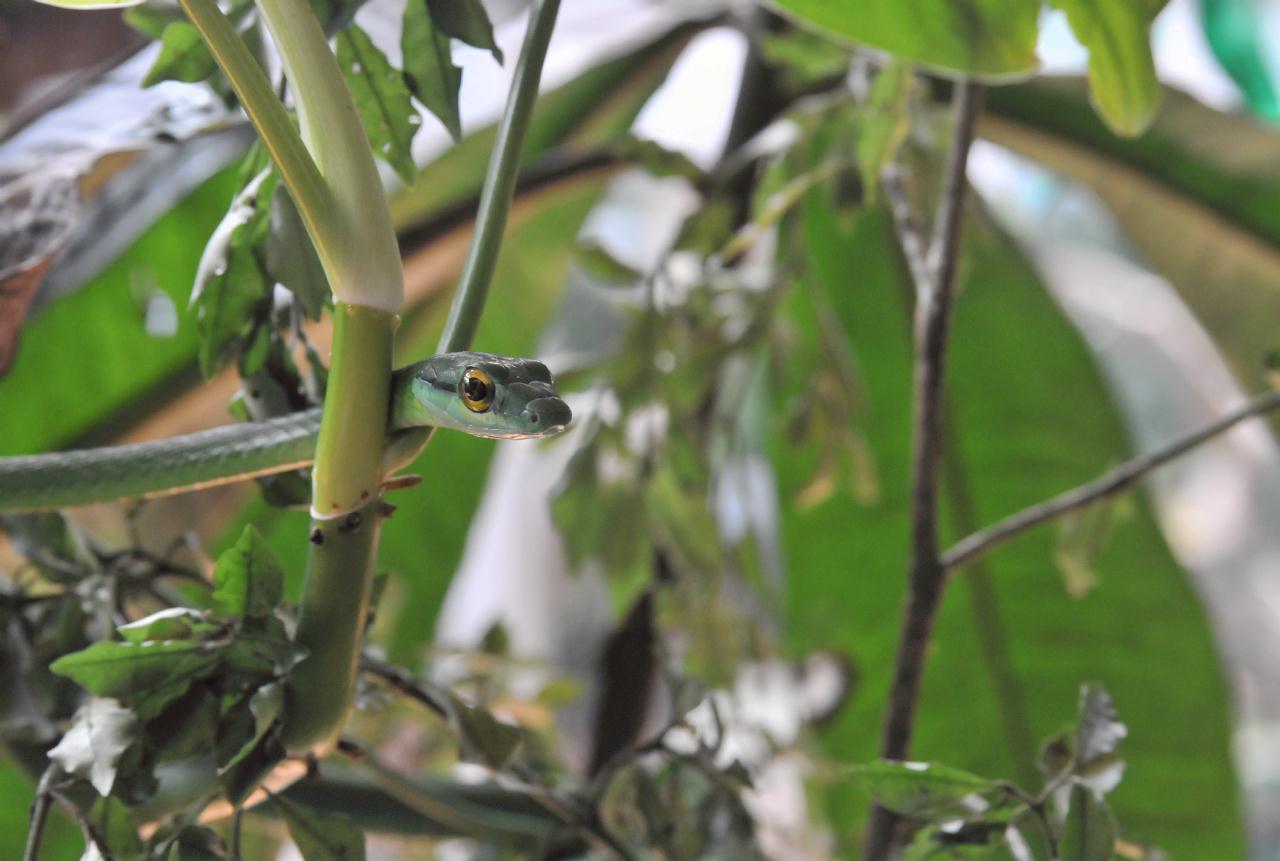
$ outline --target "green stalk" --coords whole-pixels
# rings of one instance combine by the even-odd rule
[[[272,12],[262,11],[274,33],[284,33],[299,44],[280,48],[288,69],[293,61],[291,81],[298,95],[304,130],[313,124],[325,127],[332,139],[325,147],[307,148],[265,74],[214,0],[178,0],[192,24],[196,27],[232,86],[279,171],[309,233],[332,289],[339,300],[397,311],[403,298],[402,273],[388,206],[379,184],[373,157],[333,56],[308,6],[298,0],[269,0]],[[327,99],[336,78],[333,105],[317,106],[300,94],[318,92]],[[308,86],[317,65],[323,69],[326,61],[331,72]],[[311,29],[298,22],[310,20]]]
[[[307,0],[256,0],[259,10],[278,47],[286,75],[296,99],[302,138],[332,193],[332,210],[327,214],[337,233],[327,237],[339,267],[336,271],[325,270],[336,300],[354,305],[366,305],[396,314],[403,303],[403,271],[390,211],[370,145],[341,72],[318,21]]]
[[[502,238],[519,171],[519,166],[536,97],[546,54],[561,0],[534,0],[527,30],[506,106],[498,129],[479,204],[476,229],[437,352],[444,353],[468,349],[475,335],[495,269]]]

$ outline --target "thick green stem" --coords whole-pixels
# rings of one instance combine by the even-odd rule
[[[334,350],[313,476],[314,484],[309,556],[296,641],[308,649],[308,656],[289,674],[283,740],[289,752],[327,752],[339,734],[351,705],[374,568],[382,510],[381,487],[395,317],[385,311],[340,303],[335,306]]]
[[[403,273],[391,215],[369,143],[350,94],[323,31],[307,0],[257,0],[257,5],[279,49],[286,75],[297,103],[302,137],[331,193],[332,205],[326,216],[332,229],[324,239],[333,258],[334,268],[325,267],[336,300],[398,313],[403,300]]]
[[[498,129],[479,204],[476,229],[437,352],[442,353],[468,349],[475,335],[495,269],[509,209],[518,176],[521,156],[538,90],[543,65],[561,0],[534,0],[530,13],[529,24],[505,109]]]

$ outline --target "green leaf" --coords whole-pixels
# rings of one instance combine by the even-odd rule
[[[214,600],[222,612],[235,618],[257,620],[270,618],[283,596],[284,573],[265,540],[255,527],[248,524],[235,545],[219,557],[214,573]]]
[[[94,697],[78,709],[72,724],[57,745],[47,754],[64,772],[86,778],[101,795],[106,796],[111,792],[120,759],[137,737],[137,718],[131,710],[124,708],[114,699]]]
[[[448,696],[451,714],[450,719],[462,740],[462,755],[464,759],[479,762],[494,768],[502,768],[515,753],[521,742],[522,735],[518,727],[498,720],[491,712],[484,708],[470,706],[451,693]]]
[[[424,106],[440,120],[455,141],[460,140],[462,135],[458,99],[462,70],[452,62],[451,43],[447,34],[436,26],[428,9],[428,0],[407,0],[404,13],[401,40],[404,72],[413,93]]]
[[[957,803],[964,797],[992,791],[996,788],[994,782],[962,770],[934,763],[881,761],[849,767],[844,773],[847,778],[871,794],[879,804],[901,814],[911,816],[928,816],[954,810]]]
[[[318,320],[330,296],[328,282],[315,248],[287,189],[282,186],[276,189],[271,200],[269,216],[269,232],[266,239],[266,270],[274,280],[289,289],[298,300],[304,314],[311,319]]]
[[[269,224],[268,198],[277,180],[273,172],[264,170],[238,194],[208,241],[200,261],[191,298],[197,321],[197,329],[200,339],[198,357],[202,373],[209,379],[235,352],[240,340],[253,329],[255,320],[269,311],[270,286],[257,253],[258,244],[265,238]]]
[[[128,806],[120,798],[108,796],[96,799],[88,813],[88,820],[112,852],[113,858],[119,861],[142,861],[146,856],[146,848],[137,833],[137,822]],[[87,852],[82,858],[89,857]]]
[[[355,24],[337,36],[337,59],[374,153],[389,163],[406,184],[413,182],[416,170],[411,151],[412,140],[417,128],[415,122],[417,115],[412,106],[409,92],[400,73],[391,66],[382,51],[375,46],[366,32]]]
[[[117,631],[126,642],[137,645],[152,641],[199,639],[219,632],[221,627],[208,621],[204,613],[184,607],[173,607],[160,611],[131,623],[117,627]]]
[[[58,659],[49,667],[53,672],[71,679],[84,688],[103,697],[112,697],[126,702],[145,697],[153,708],[177,698],[194,682],[213,671],[219,663],[219,655],[205,644],[183,641],[163,641],[140,644],[109,642],[104,641]],[[151,695],[159,695],[161,702],[151,701]]]
[[[483,4],[478,0],[430,0],[429,6],[432,17],[439,28],[451,37],[477,48],[490,51],[499,64],[503,62],[503,54],[494,39],[493,28]]]
[[[188,22],[178,21],[166,25],[161,36],[162,48],[156,60],[145,76],[142,85],[148,87],[165,80],[174,80],[184,82],[197,82],[205,80],[217,70],[217,65],[196,28]]]
[[[1174,284],[1181,297],[1217,342],[1240,379],[1249,387],[1267,388],[1261,358],[1277,345],[1272,321],[1280,318],[1280,197],[1280,162],[1275,158],[1280,132],[1243,116],[1215,111],[1177,90],[1166,90],[1161,111],[1146,135],[1133,140],[1119,139],[1105,128],[1088,104],[1083,82],[1077,79],[1040,79],[1031,84],[990,90],[981,130],[984,137],[1029,157],[1089,187],[1108,206],[1144,261]]]
[[[1036,739],[1051,734],[1075,708],[1080,681],[1096,678],[1125,703],[1125,784],[1111,802],[1126,827],[1187,858],[1243,855],[1237,784],[1230,765],[1230,726],[1218,654],[1196,593],[1172,558],[1139,496],[1133,513],[1096,559],[1101,583],[1082,600],[1066,595],[1051,563],[1056,531],[1049,527],[1029,532],[953,578],[939,612],[922,684],[912,755],[1033,786]],[[874,727],[882,720],[898,636],[907,563],[912,311],[910,278],[894,248],[893,222],[886,212],[835,210],[829,196],[813,192],[804,203],[802,227],[806,259],[857,356],[868,437],[881,479],[881,495],[868,506],[842,486],[822,504],[801,511],[790,502],[804,485],[812,453],[793,445],[779,446],[774,464],[779,480],[787,566],[786,629],[792,655],[820,648],[840,650],[859,666],[861,692],[819,734],[829,755],[862,762],[876,756]],[[1129,442],[1086,345],[1042,287],[1015,246],[970,213],[947,377],[947,474],[942,492],[944,542],[1082,483],[1129,456]],[[802,370],[816,349],[820,330],[805,291],[791,291],[786,304],[802,344],[815,344],[791,358]],[[836,786],[827,797],[829,811],[852,842],[865,802],[849,788]]]
[[[272,796],[272,803],[285,821],[290,835],[305,861],[362,861],[365,857],[364,837],[354,825],[343,815],[329,812],[322,815],[318,813],[279,796]]]
[[[859,110],[856,143],[859,170],[870,201],[876,200],[880,177],[892,161],[910,131],[908,108],[915,78],[910,64],[895,62],[882,69],[873,82],[866,104]]]
[[[1077,784],[1071,788],[1069,805],[1059,847],[1060,861],[1110,861],[1114,856],[1117,828],[1115,819],[1108,805],[1085,787]]]
[[[980,76],[1005,76],[1030,72],[1034,68],[1039,6],[1038,0],[918,0],[909,4],[893,0],[868,0],[864,2],[834,2],[830,0],[770,0],[781,11],[800,22],[849,41],[863,43],[948,72]]]
[[[1151,124],[1160,100],[1161,88],[1156,77],[1149,39],[1149,27],[1154,16],[1145,0],[1050,0],[1051,4],[1064,11],[1076,36],[1090,52],[1089,76],[1093,101],[1098,111],[1115,133],[1131,137],[1141,134]]]

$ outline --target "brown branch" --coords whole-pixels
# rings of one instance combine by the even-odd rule
[[[982,89],[971,81],[957,83],[953,97],[955,128],[927,262],[930,283],[918,284],[915,323],[916,360],[913,375],[913,457],[911,487],[911,519],[908,591],[879,753],[886,759],[900,760],[908,757],[926,652],[946,577],[938,546],[938,488],[942,447],[941,405],[946,353],[951,323],[959,249],[959,236],[967,187],[966,166]],[[890,855],[898,818],[889,810],[875,805],[869,821],[864,855],[865,861],[883,861]]]
[[[1280,391],[1272,391],[1259,396],[1219,420],[1179,437],[1161,448],[1130,460],[1089,482],[1050,499],[1022,510],[959,541],[941,556],[942,566],[949,571],[959,568],[1031,528],[1129,489],[1145,475],[1243,421],[1280,408]]]

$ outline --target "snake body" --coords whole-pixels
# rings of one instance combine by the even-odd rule
[[[322,411],[318,408],[263,421],[225,426],[160,441],[41,455],[0,458],[0,510],[48,510],[124,498],[145,498],[207,487],[302,467],[312,463]],[[568,406],[555,391],[550,373],[541,362],[473,352],[443,354],[399,370],[394,373],[390,415],[383,418],[391,435],[411,428],[431,426],[455,429],[476,436],[510,439],[540,438],[563,431],[572,417]]]

